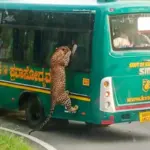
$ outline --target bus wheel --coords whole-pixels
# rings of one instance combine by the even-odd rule
[[[44,110],[41,104],[37,98],[36,96],[30,96],[28,102],[26,109],[26,119],[28,123],[28,125],[30,128],[34,128],[41,124],[44,120],[45,118]]]

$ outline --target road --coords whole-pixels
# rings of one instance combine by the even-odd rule
[[[144,148],[145,149],[149,149],[150,145],[150,123],[147,123],[141,124],[138,122],[133,123],[129,124],[126,123],[122,124],[113,125],[109,127],[92,129],[91,131],[88,131],[84,124],[82,124],[71,122],[68,128],[64,128],[57,130],[59,129],[54,128],[44,132],[35,132],[31,135],[41,139],[55,147],[58,150],[112,150],[117,150],[121,149],[122,150],[133,149],[140,150]],[[4,113],[0,113],[0,123],[2,127],[6,127],[12,129],[13,129],[26,133],[30,130],[27,125],[25,120],[20,117],[19,115],[7,113],[6,112]]]

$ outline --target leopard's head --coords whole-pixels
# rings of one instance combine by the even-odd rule
[[[56,47],[56,51],[63,51],[64,53],[65,54],[69,52],[70,51],[72,51],[68,48],[70,47],[65,46],[61,46],[57,48]]]
[[[51,67],[55,66],[54,67],[57,65],[58,67],[60,65],[61,67],[63,63],[64,66],[64,58],[66,54],[70,51],[71,53],[71,50],[66,46],[62,46],[57,48],[56,49],[50,60]]]

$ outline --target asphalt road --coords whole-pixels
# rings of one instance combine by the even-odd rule
[[[150,123],[147,123],[141,124],[138,122],[133,123],[129,124],[121,124],[113,125],[109,127],[101,128],[95,128],[90,131],[86,128],[84,124],[74,123],[76,122],[71,122],[69,126],[69,127],[60,129],[54,128],[44,132],[36,132],[32,133],[32,136],[34,136],[45,141],[53,146],[58,150],[122,150],[133,149],[140,150],[145,149],[149,150],[150,146]],[[30,130],[27,125],[25,120],[23,119],[19,115],[7,113],[1,113],[0,111],[0,123],[2,127],[4,127],[17,130],[26,133]]]

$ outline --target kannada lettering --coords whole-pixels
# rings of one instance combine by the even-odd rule
[[[42,83],[45,88],[46,84],[51,82],[51,80],[50,73],[44,71],[44,69],[43,67],[41,71],[34,70],[28,66],[25,68],[20,68],[15,66],[15,64],[11,67],[10,68],[10,79],[13,81],[17,79],[21,79],[33,81]]]
[[[42,86],[45,87],[46,87],[47,84],[51,83],[51,77],[50,72],[46,72],[44,68],[40,69],[42,70],[37,70],[32,68],[28,66],[27,66],[24,68],[18,67],[14,64],[11,66],[5,65],[7,64],[2,64],[2,62],[0,62],[0,75],[6,76],[10,76],[10,80],[13,81],[15,81],[17,79],[21,79],[30,81],[34,81],[37,82],[42,83]]]
[[[0,63],[0,75],[8,75],[9,71],[9,69],[7,65],[2,65],[1,61]]]

